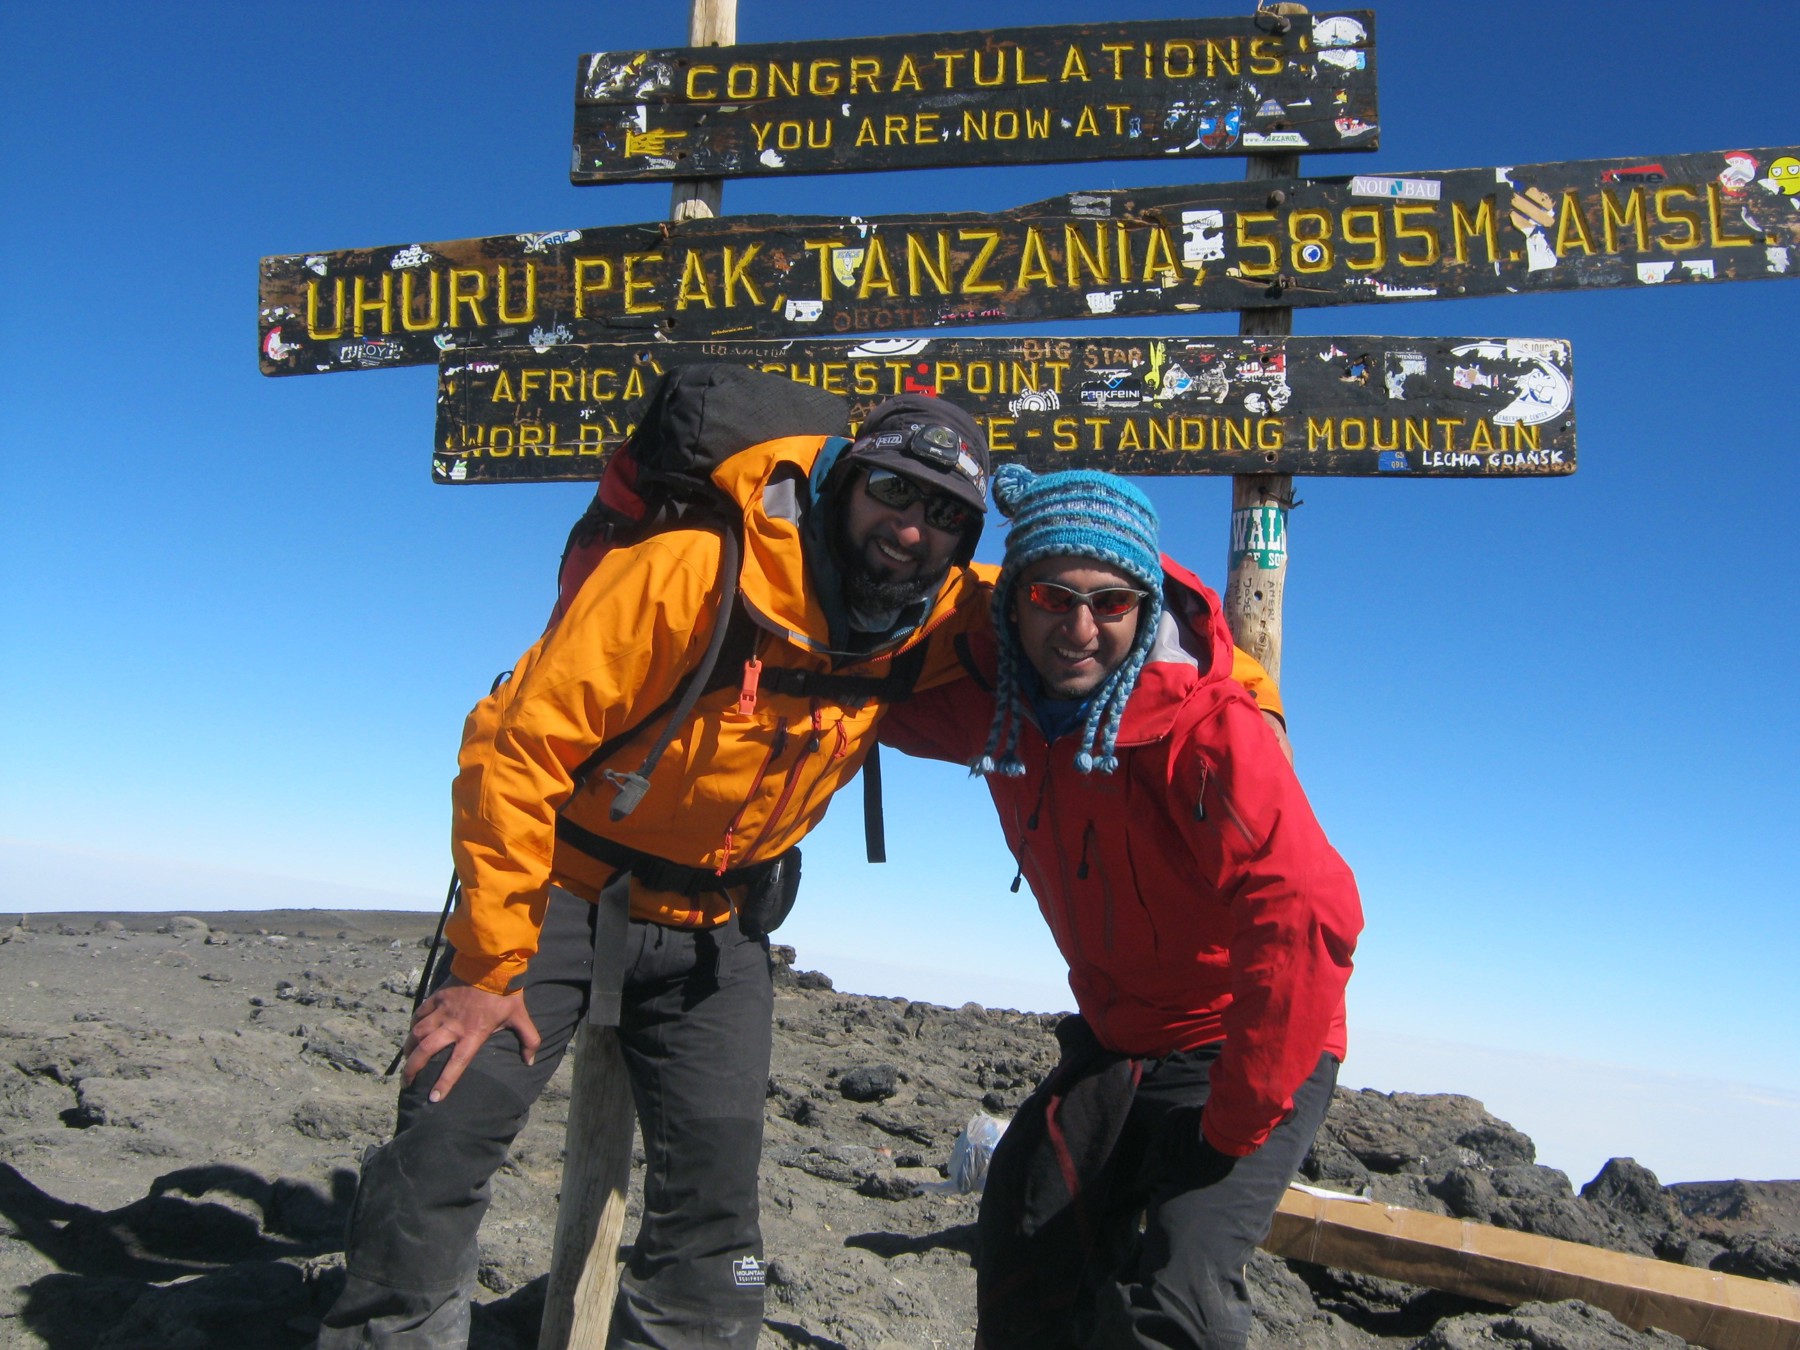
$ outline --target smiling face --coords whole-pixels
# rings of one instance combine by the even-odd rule
[[[930,593],[942,579],[961,540],[961,534],[937,528],[926,522],[924,499],[915,500],[903,508],[893,507],[868,494],[866,472],[861,472],[846,493],[842,537],[845,556],[845,590],[854,605],[872,610],[892,609]]]
[[[1048,582],[1079,592],[1090,593],[1111,588],[1143,589],[1140,582],[1091,558],[1060,556],[1040,560],[1022,570],[1012,592],[1011,612],[1021,649],[1041,678],[1046,693],[1053,698],[1082,698],[1093,692],[1129,656],[1143,611],[1141,605],[1113,618],[1098,618],[1090,605],[1076,604],[1063,614],[1053,614],[1033,604],[1026,596],[1032,582]]]

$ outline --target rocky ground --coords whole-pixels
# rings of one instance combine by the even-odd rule
[[[432,920],[421,915],[292,911],[182,917],[148,915],[0,916],[0,1346],[76,1350],[284,1350],[307,1345],[341,1277],[340,1235],[361,1153],[391,1127],[394,1084],[381,1076],[402,1035]],[[941,1182],[955,1136],[974,1112],[1007,1113],[1054,1062],[1053,1016],[838,995],[825,978],[788,968],[781,972],[762,1184],[771,1283],[763,1350],[883,1350],[969,1346],[973,1329],[972,1200]],[[1756,1277],[1800,1283],[1800,1182],[1722,1182],[1664,1187],[1630,1160],[1615,1160],[1577,1194],[1563,1173],[1535,1165],[1532,1141],[1466,1097],[1341,1092],[1304,1172],[1312,1182],[1408,1206]],[[1257,1256],[1257,1348],[1627,1350],[1684,1344],[1662,1333],[1635,1333],[1579,1302],[1498,1310],[1401,1284]],[[566,1064],[498,1177],[484,1239],[475,1350],[532,1348],[548,1260],[568,1101]]]

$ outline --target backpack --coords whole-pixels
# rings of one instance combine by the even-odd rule
[[[756,444],[787,436],[847,433],[849,408],[845,400],[824,390],[736,364],[700,363],[670,369],[653,387],[637,427],[607,460],[593,502],[572,528],[559,564],[557,600],[549,623],[558,623],[583,583],[607,553],[673,527],[708,520],[741,525],[738,509],[712,482],[712,472],[725,459]],[[735,567],[728,572],[728,584],[735,590]]]

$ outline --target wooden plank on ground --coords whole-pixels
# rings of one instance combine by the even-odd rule
[[[985,164],[1248,154],[1271,148],[1316,152],[1376,149],[1378,136],[1373,13],[1360,10],[1281,19],[1271,15],[1037,27],[704,48],[584,54],[578,66],[572,181],[578,184],[668,178],[818,173]]]
[[[1554,290],[1693,285],[1800,277],[1800,146],[1415,174],[1207,184],[1070,194],[995,214],[867,217],[725,217],[264,258],[261,271],[260,357],[265,374],[301,374],[427,363],[449,346],[576,342],[643,335],[716,340],[899,331],[1010,322],[1407,301]]]
[[[939,394],[981,419],[998,459],[1018,458],[1035,469],[1096,468],[1131,474],[1213,474],[1258,471],[1323,475],[1510,477],[1568,474],[1576,467],[1571,345],[1551,339],[1340,337],[1185,338],[1094,335],[581,344],[446,352],[440,369],[433,479],[447,484],[596,479],[607,453],[632,430],[656,375],[678,364],[729,359],[848,397],[857,420],[885,398],[911,390]]]
[[[1263,1247],[1276,1255],[1415,1284],[1498,1303],[1579,1299],[1605,1310],[1633,1329],[1659,1328],[1710,1350],[1800,1350],[1800,1290],[1785,1284],[1740,1277],[1346,1197],[1331,1197],[1295,1188],[1285,1194]]]

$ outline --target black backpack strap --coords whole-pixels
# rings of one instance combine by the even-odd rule
[[[880,755],[881,748],[878,742],[872,748],[862,768],[863,788],[863,806],[866,858],[870,864],[886,863],[886,857]]]

